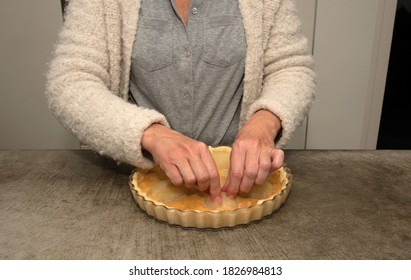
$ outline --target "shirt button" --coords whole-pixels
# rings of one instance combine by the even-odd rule
[[[183,98],[185,99],[183,100],[189,101],[193,98],[192,97],[190,94],[186,93]]]
[[[186,57],[190,57],[191,53],[189,51],[185,51],[184,54]]]
[[[192,10],[192,14],[194,15],[198,14],[198,9],[195,7],[193,7]]]

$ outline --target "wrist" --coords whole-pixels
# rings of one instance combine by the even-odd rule
[[[254,125],[258,126],[264,129],[265,133],[271,137],[273,141],[280,135],[282,128],[281,121],[275,114],[270,111],[265,109],[261,109],[261,110],[256,111],[251,117],[249,121],[252,121]]]
[[[154,123],[145,130],[142,137],[141,141],[141,145],[142,149],[147,150],[145,151],[151,152],[153,144],[154,144],[155,136],[156,135],[157,135],[162,131],[168,128],[161,124],[155,123]]]

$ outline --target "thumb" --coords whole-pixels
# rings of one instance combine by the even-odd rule
[[[283,150],[277,149],[273,149],[271,152],[271,172],[272,172],[278,169],[283,165],[284,161],[284,154]]]

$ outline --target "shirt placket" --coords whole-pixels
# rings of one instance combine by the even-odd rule
[[[192,41],[193,37],[192,35],[195,22],[190,22],[190,18],[198,16],[199,12],[196,1],[192,0],[190,5],[187,26],[184,22],[183,19],[179,16],[173,0],[170,0],[178,19],[177,38],[174,39],[177,43],[175,52],[176,51],[180,59],[180,66],[177,70],[180,72],[181,82],[180,81],[181,91],[180,96],[184,109],[184,116],[181,116],[186,119],[186,122],[189,127],[187,132],[188,136],[193,137],[194,111],[194,96],[195,92],[194,85],[194,58],[194,54]]]

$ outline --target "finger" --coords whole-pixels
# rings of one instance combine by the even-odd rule
[[[244,175],[245,155],[245,150],[241,147],[236,149],[234,148],[232,149],[230,161],[229,181],[229,185],[227,187],[227,194],[232,197],[236,195],[238,193],[240,186],[242,180]]]
[[[278,169],[283,165],[284,161],[284,154],[283,150],[278,149],[274,149],[271,153],[271,171],[274,171]]]
[[[167,176],[170,180],[172,184],[178,186],[183,184],[184,182],[182,177],[178,169],[175,165],[169,164],[160,164],[160,168],[165,172]]]
[[[227,189],[230,184],[230,172],[227,176],[227,178],[224,184],[221,189],[222,192],[227,192]]]
[[[246,154],[245,163],[245,169],[243,178],[240,185],[239,190],[240,192],[247,193],[250,191],[254,184],[258,173],[258,165],[259,153],[251,150],[248,150]]]
[[[188,188],[194,188],[196,184],[196,178],[192,169],[188,161],[184,160],[185,161],[182,161],[177,164],[177,168],[178,168],[180,173],[182,176],[184,183],[184,185]]]
[[[271,155],[269,151],[262,151],[260,155],[259,160],[258,173],[254,184],[263,185],[271,169]]]
[[[208,172],[209,178],[209,190],[211,197],[213,201],[218,203],[221,202],[221,189],[219,175],[217,167],[215,162],[210,152],[207,147],[207,150],[201,153],[201,157],[206,168]]]
[[[207,169],[205,165],[200,158],[196,159],[190,159],[189,162],[192,170],[194,174],[198,190],[202,191],[203,192],[207,191],[209,188],[210,183],[208,170]]]

